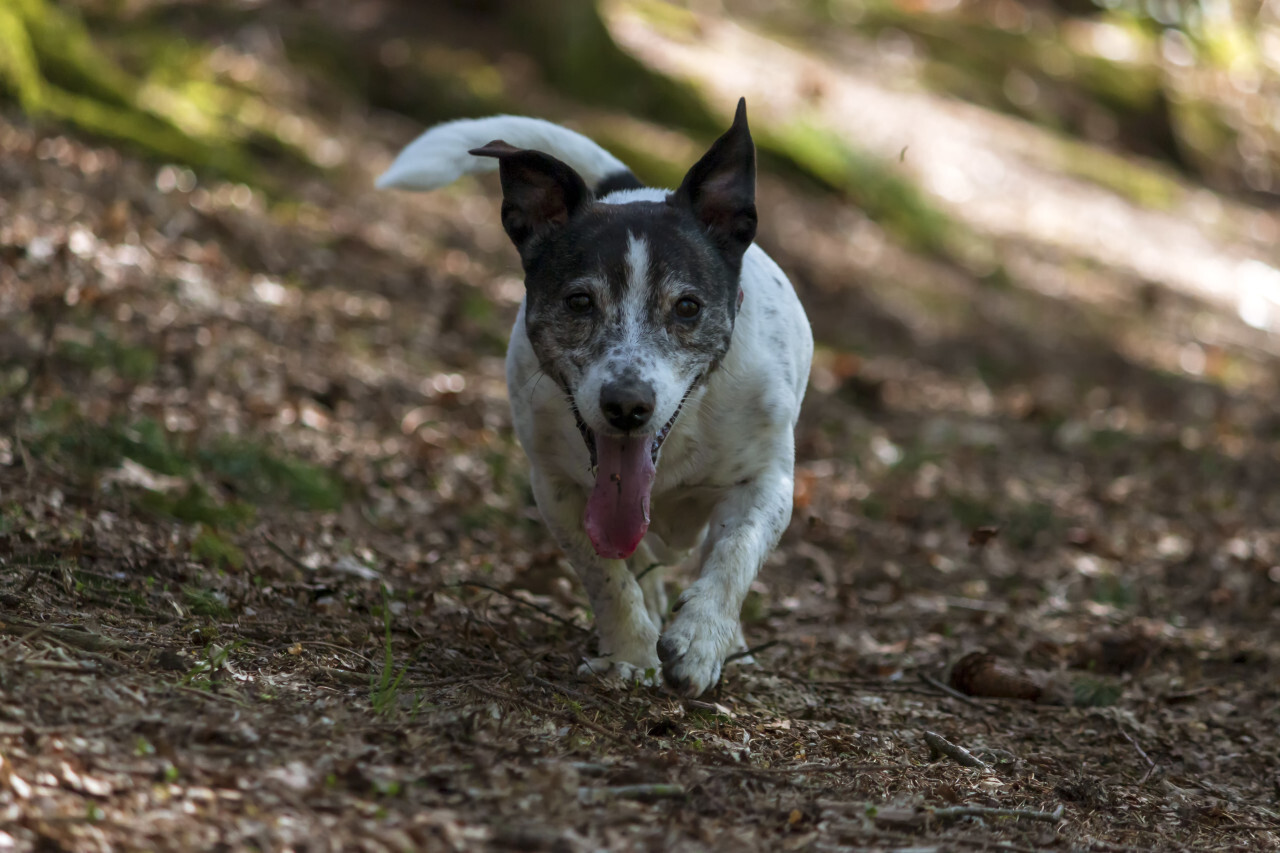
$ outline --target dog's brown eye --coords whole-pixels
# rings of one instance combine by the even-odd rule
[[[592,301],[589,295],[582,293],[576,293],[569,296],[565,299],[565,303],[569,310],[577,314],[585,314],[591,311],[592,305]]]
[[[701,305],[694,298],[686,297],[681,299],[676,303],[674,311],[675,315],[682,319],[693,319],[700,313]]]

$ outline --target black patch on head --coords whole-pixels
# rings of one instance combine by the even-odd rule
[[[564,226],[549,234],[526,259],[526,329],[544,371],[565,377],[562,384],[570,387],[586,365],[610,358],[620,338],[616,334],[630,287],[645,288],[644,326],[652,335],[643,348],[650,354],[680,361],[692,376],[709,372],[723,358],[731,340],[738,288],[738,272],[731,269],[690,212],[663,202],[638,201],[625,204],[591,203]],[[628,255],[631,239],[643,240],[647,248],[646,281],[631,282]],[[686,297],[695,299],[702,308],[693,321],[682,320],[674,312],[676,302]],[[585,314],[572,311],[567,303],[568,297],[583,293],[590,295],[593,309]]]
[[[629,170],[622,170],[608,175],[601,180],[595,189],[596,198],[602,198],[611,193],[623,190],[644,188],[644,184]]]
[[[526,274],[526,328],[542,368],[569,391],[587,364],[616,357],[621,307],[629,287],[627,257],[631,236],[644,240],[648,249],[647,280],[633,284],[646,289],[644,352],[674,363],[682,376],[705,378],[722,361],[730,346],[737,304],[742,257],[756,235],[755,152],[742,99],[731,127],[688,172],[679,188],[662,202],[598,203],[580,176],[570,166],[542,152],[518,149],[498,140],[470,153],[499,158],[503,195],[503,226],[519,251]],[[632,173],[624,171],[607,176],[596,189],[602,194],[643,186]],[[677,317],[673,308],[683,298],[695,299],[701,308],[694,319]]]
[[[472,155],[498,158],[503,193],[502,220],[504,228],[527,264],[527,256],[542,238],[563,226],[593,199],[591,193],[580,176],[567,164],[543,152],[516,148],[501,140],[495,140],[480,148],[469,150]]]

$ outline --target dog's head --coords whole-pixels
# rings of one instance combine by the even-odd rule
[[[519,251],[526,276],[526,329],[543,371],[568,393],[597,473],[597,483],[586,512],[586,527],[598,554],[613,558],[629,556],[647,530],[649,496],[662,443],[676,422],[686,398],[717,366],[729,349],[739,297],[739,278],[743,255],[756,235],[755,151],[747,123],[745,101],[740,101],[732,126],[688,172],[679,188],[661,201],[597,202],[581,177],[566,164],[540,151],[516,149],[498,140],[471,153],[499,158],[503,193],[502,224]]]

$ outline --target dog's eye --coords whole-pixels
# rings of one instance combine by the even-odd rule
[[[577,314],[585,314],[590,312],[592,308],[592,301],[589,295],[582,293],[574,293],[565,298],[565,303],[569,310]]]
[[[676,304],[674,310],[675,315],[682,319],[692,319],[698,316],[702,306],[694,298],[686,297],[679,300]]]

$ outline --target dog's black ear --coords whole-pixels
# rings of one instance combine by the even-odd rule
[[[504,228],[524,259],[536,238],[544,236],[567,222],[582,207],[591,201],[592,195],[582,178],[567,164],[542,152],[514,147],[501,140],[495,140],[482,147],[470,150],[471,155],[498,158],[503,197],[502,220]]]
[[[739,268],[742,255],[754,240],[757,224],[755,200],[755,180],[756,174],[755,147],[748,127],[745,98],[739,101],[732,125],[688,172],[679,188],[670,198],[671,203],[687,207],[707,230],[709,236],[733,268]]]

